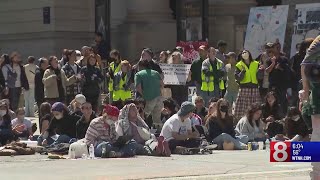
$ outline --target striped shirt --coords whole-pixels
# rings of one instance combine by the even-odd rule
[[[113,143],[117,140],[117,134],[115,128],[115,124],[109,125],[104,117],[101,116],[92,120],[87,130],[85,137],[85,139],[86,143],[89,147],[92,143],[95,147],[96,146],[102,142],[108,142],[112,144]]]

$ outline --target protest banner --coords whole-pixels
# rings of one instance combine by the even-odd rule
[[[195,60],[200,59],[200,56],[198,52],[198,48],[202,45],[208,46],[208,42],[204,41],[192,41],[188,42],[180,41],[181,42],[177,42],[177,46],[179,46],[183,48],[183,55],[185,59],[183,60],[186,62],[190,63],[194,61]]]
[[[164,84],[169,85],[185,85],[188,78],[189,73],[191,65],[189,64],[163,64],[161,63],[159,64],[163,72],[164,76]]]

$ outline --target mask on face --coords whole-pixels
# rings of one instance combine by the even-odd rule
[[[244,60],[248,60],[249,58],[249,53],[248,52],[244,52],[242,55],[242,57]]]
[[[300,116],[298,115],[295,116],[294,117],[293,115],[292,120],[296,122],[297,121],[300,119]]]
[[[108,119],[107,122],[108,125],[111,125],[115,123],[113,120]]]
[[[63,117],[63,115],[61,114],[53,116],[58,120],[62,119]]]
[[[0,110],[0,116],[2,117],[7,114],[7,111],[5,110]]]
[[[220,106],[220,111],[226,113],[228,112],[228,106],[226,105],[222,105],[224,106]]]

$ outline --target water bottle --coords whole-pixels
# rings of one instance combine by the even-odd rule
[[[90,159],[94,159],[95,158],[94,151],[94,147],[92,143],[89,148],[89,157]]]
[[[107,150],[106,146],[103,146],[102,149],[102,153],[101,158],[107,158]]]
[[[270,142],[268,138],[265,142],[265,147],[266,151],[270,151]]]
[[[75,151],[72,147],[70,150],[69,158],[71,159],[75,159]]]

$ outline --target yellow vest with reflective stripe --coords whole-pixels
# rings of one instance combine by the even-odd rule
[[[201,89],[202,91],[206,91],[213,92],[214,90],[214,78],[213,76],[207,77],[203,72],[202,70],[201,76],[202,82]],[[224,83],[223,80],[220,80],[219,85],[219,89],[221,90],[225,89]],[[222,65],[223,64],[219,61],[217,61],[217,68],[218,70],[221,69]],[[211,72],[213,72],[213,69],[211,64],[209,70]]]
[[[111,70],[112,70],[114,75],[120,71],[120,64],[116,67],[118,68],[115,68],[115,64],[113,61],[110,65]],[[109,83],[108,87],[109,85],[109,92],[113,91],[113,79],[110,78]]]
[[[115,101],[121,100],[124,101],[128,99],[132,98],[131,95],[131,91],[129,90],[124,90],[124,88],[123,88],[127,80],[127,74],[124,79],[124,81],[122,77],[119,83],[119,90],[115,90],[113,91],[113,95],[112,100]]]
[[[243,61],[241,61],[236,64],[236,67],[241,71],[243,70],[243,66],[245,68],[246,72],[244,77],[240,82],[240,84],[244,84],[249,83],[258,84],[257,75],[258,70],[259,66],[259,62],[255,61],[252,61],[249,66],[249,69],[247,66]]]

